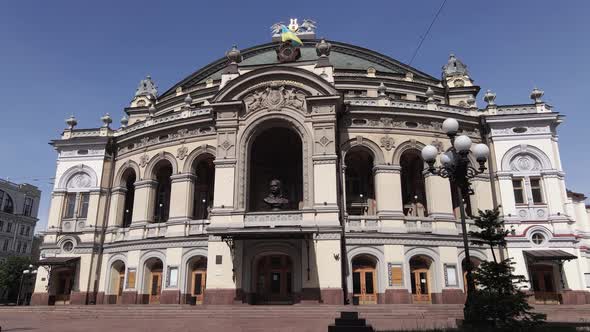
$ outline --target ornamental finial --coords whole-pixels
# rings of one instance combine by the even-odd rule
[[[150,117],[154,117],[156,113],[156,109],[154,105],[155,104],[151,104],[148,110]]]
[[[331,44],[327,42],[326,42],[324,38],[322,38],[320,42],[315,45],[317,55],[320,57],[326,57],[330,55],[331,49]]]
[[[387,91],[386,87],[383,82],[381,82],[378,88],[378,96],[381,97],[385,97],[387,96],[386,91]]]
[[[431,87],[428,87],[425,93],[428,102],[433,102],[434,100],[434,92]]]
[[[192,102],[193,99],[192,98],[190,95],[190,93],[187,93],[186,97],[185,97],[184,101],[187,106],[190,106]]]
[[[66,118],[66,123],[68,126],[69,130],[73,130],[76,125],[77,125],[77,121],[73,114],[67,119]]]
[[[543,97],[544,93],[544,91],[539,89],[535,87],[532,91],[530,95],[530,97],[535,103],[535,104],[543,102],[541,98]]]
[[[488,105],[489,106],[493,106],[497,104],[495,104],[496,94],[491,91],[492,90],[487,90],[484,96],[484,100]]]
[[[110,124],[112,123],[112,119],[108,112],[102,118],[101,116],[101,120],[103,123],[102,127],[105,128],[109,128]]]
[[[121,119],[120,121],[121,125],[122,128],[126,128],[128,124],[128,118],[125,114]]]
[[[226,52],[226,56],[230,63],[231,64],[236,64],[241,62],[242,60],[241,52],[240,51],[237,47],[236,45],[233,45],[232,49]]]

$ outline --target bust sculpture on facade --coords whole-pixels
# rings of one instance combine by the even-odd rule
[[[282,196],[281,187],[281,183],[279,179],[274,179],[270,181],[270,191],[268,196],[264,198],[264,202],[270,207],[270,209],[275,211],[284,209],[288,206],[289,200]]]

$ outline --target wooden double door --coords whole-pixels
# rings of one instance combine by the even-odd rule
[[[536,304],[560,304],[559,295],[557,291],[554,277],[555,275],[553,266],[549,265],[534,265],[530,267],[533,290]]]
[[[264,304],[281,303],[285,304],[293,302],[293,282],[292,263],[290,258],[285,255],[270,255],[261,258],[257,266],[256,283],[256,293],[255,302],[258,304]]]
[[[192,272],[191,294],[194,299],[196,304],[202,304],[203,302],[206,283],[206,270],[196,270]]]
[[[161,270],[158,270],[150,272],[150,277],[149,282],[150,280],[149,289],[149,303],[152,304],[158,304],[160,303],[160,299],[162,286],[162,272]]]
[[[429,270],[425,268],[419,268],[417,269],[412,269],[410,275],[411,288],[413,300],[414,303],[431,303],[430,285],[429,276]]]
[[[124,270],[123,272],[119,272],[116,282],[116,304],[121,304],[122,302],[122,298],[124,286],[125,277]]]
[[[55,304],[59,305],[70,304],[70,296],[72,289],[74,279],[74,275],[73,271],[68,269],[63,271],[58,272],[58,276],[56,282]]]
[[[376,279],[376,269],[371,266],[357,266],[353,267],[353,271],[352,275],[353,279],[353,296],[357,298],[359,304],[377,304]]]

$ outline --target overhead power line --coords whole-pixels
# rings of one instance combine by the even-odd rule
[[[426,31],[422,37],[421,35],[421,39],[410,60],[407,65],[411,65],[413,61],[418,53],[423,43],[437,19],[447,1],[448,0],[444,0],[432,20]]]

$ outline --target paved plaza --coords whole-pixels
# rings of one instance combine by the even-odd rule
[[[462,305],[381,305],[353,307],[349,306],[305,305],[283,306],[224,306],[150,305],[140,306],[99,305],[95,306],[10,307],[0,309],[0,320],[3,332],[12,331],[76,332],[137,331],[153,332],[208,331],[289,331],[325,332],[342,311],[355,311],[378,331],[401,329],[455,327],[456,319],[462,317]],[[590,319],[590,305],[562,306],[536,306],[537,311],[546,313],[550,321],[563,321],[578,322]]]

